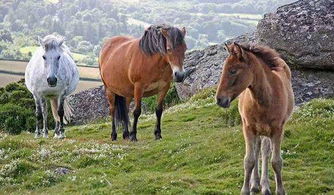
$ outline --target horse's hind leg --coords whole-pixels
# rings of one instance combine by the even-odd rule
[[[110,114],[112,121],[112,128],[111,137],[112,141],[118,140],[117,139],[117,134],[115,122],[115,94],[110,91],[107,88],[106,91],[105,91],[108,98]]]
[[[138,119],[141,114],[141,101],[143,94],[143,90],[142,86],[137,84],[134,89],[134,96],[135,108],[133,114],[134,118],[132,130],[130,133],[130,140],[133,141],[137,141],[137,136],[136,138],[137,131],[137,127]]]
[[[260,190],[260,180],[258,166],[259,168],[259,156],[261,145],[261,139],[258,135],[256,138],[255,151],[255,163],[251,178],[250,182],[251,184],[251,192],[253,192],[258,193]]]
[[[261,144],[262,163],[262,167],[261,180],[260,182],[261,186],[261,190],[262,194],[266,195],[270,195],[271,194],[269,181],[269,177],[268,162],[270,155],[271,151],[271,147],[270,140],[268,137],[262,137]]]
[[[272,166],[274,170],[275,174],[276,186],[276,193],[277,195],[281,195],[285,194],[285,190],[284,190],[281,172],[283,164],[283,161],[281,155],[281,135],[282,129],[279,129],[272,137],[271,139],[272,143],[272,157],[271,162],[272,160]]]
[[[50,100],[52,112],[55,122],[55,127],[54,131],[55,133],[55,137],[57,137],[59,133],[60,120],[58,114],[58,99],[56,98],[54,98]]]
[[[156,124],[155,130],[154,131],[155,139],[157,140],[162,139],[161,132],[161,120],[163,109],[163,105],[164,99],[170,87],[170,84],[169,84],[160,92],[159,93],[157,99],[157,106],[155,110],[157,119]]]
[[[123,135],[123,139],[129,139],[129,134],[128,125],[126,125],[124,126]],[[129,109],[131,101],[132,101],[132,98],[131,97],[127,97],[126,100],[126,105],[127,111],[128,113],[130,109]]]
[[[36,123],[35,138],[39,138],[41,135],[40,129],[41,129],[43,124],[42,123],[43,118],[42,111],[41,107],[40,98],[34,95],[35,104],[36,110],[35,114],[36,116]]]
[[[55,133],[55,138],[61,139],[65,138],[64,121],[64,103],[65,97],[61,96],[58,99],[58,107],[57,111],[59,118],[60,124],[59,122],[58,134]]]

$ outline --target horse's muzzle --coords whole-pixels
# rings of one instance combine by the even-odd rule
[[[179,71],[175,71],[173,75],[174,81],[177,82],[182,82],[185,78],[185,72],[181,71],[183,72]]]
[[[218,98],[217,96],[217,105],[220,105],[218,106],[225,108],[229,108],[230,106],[231,100],[232,99],[228,97],[224,97]]]
[[[48,85],[51,87],[55,87],[57,84],[57,78],[55,77],[48,77],[47,80]]]

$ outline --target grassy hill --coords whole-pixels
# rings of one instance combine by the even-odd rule
[[[205,90],[185,103],[170,108],[163,116],[162,141],[153,141],[153,132],[155,117],[150,115],[140,117],[137,143],[120,140],[111,143],[110,136],[110,122],[98,122],[86,125],[68,127],[66,140],[42,139],[34,139],[32,134],[25,133],[15,136],[0,134],[0,183],[1,193],[24,194],[22,193],[45,194],[74,193],[79,194],[108,194],[112,193],[123,194],[191,194],[195,193],[206,194],[238,194],[242,185],[244,145],[236,102],[227,111],[215,105],[213,96],[214,90]],[[283,175],[286,191],[290,194],[334,194],[334,99],[329,100],[317,99],[297,109],[287,126],[282,149],[284,162]],[[54,172],[60,167],[70,168],[70,173],[61,175]],[[272,191],[274,191],[273,173],[271,168],[270,174]]]

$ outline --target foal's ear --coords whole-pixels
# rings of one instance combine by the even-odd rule
[[[238,43],[234,42],[233,44],[236,46],[234,47],[232,53],[236,56],[237,56],[239,60],[243,61],[247,61],[247,56],[245,51],[244,50]]]
[[[43,49],[45,49],[45,45],[42,38],[39,36],[37,38],[40,45],[40,47],[41,45]]]

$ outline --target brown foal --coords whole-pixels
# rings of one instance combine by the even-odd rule
[[[280,57],[276,51],[267,47],[255,45],[253,46],[245,46],[235,43],[227,45],[225,49],[229,52],[229,56],[225,60],[219,86],[216,94],[217,104],[222,107],[227,108],[234,99],[239,96],[239,111],[242,119],[243,133],[245,141],[246,151],[244,162],[244,181],[241,194],[248,194],[260,191],[260,186],[263,194],[271,194],[270,190],[268,174],[268,159],[272,151],[271,163],[275,173],[276,189],[276,194],[286,194],[283,185],[281,172],[282,166],[281,147],[281,143],[283,136],[283,128],[291,114],[294,106],[294,97],[291,82],[291,73],[289,67]],[[258,159],[261,148],[262,156],[262,174],[260,180],[258,168]]]
[[[122,36],[113,37],[105,42],[100,53],[99,61],[100,65],[100,74],[105,87],[107,98],[108,96],[110,107],[110,113],[112,117],[112,131],[111,136],[113,141],[117,139],[116,124],[124,124],[123,138],[126,139],[130,138],[131,141],[137,141],[137,125],[138,119],[141,113],[141,103],[142,97],[147,97],[157,94],[157,105],[156,112],[157,120],[154,133],[156,139],[161,139],[161,119],[163,108],[163,101],[170,87],[171,81],[182,82],[186,76],[183,67],[183,62],[187,47],[184,38],[186,33],[185,28],[181,30],[175,27],[164,25],[154,25],[145,30],[144,34],[140,39]],[[128,132],[128,125],[129,121],[128,114],[129,104],[134,97],[135,108],[133,113],[134,119],[131,133]]]

